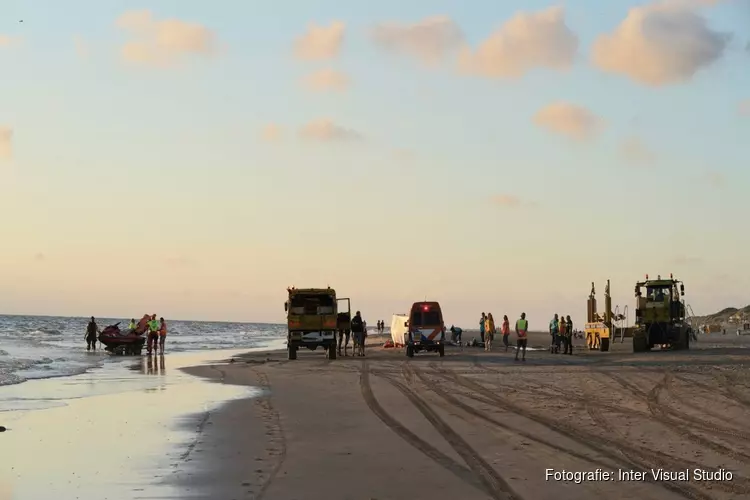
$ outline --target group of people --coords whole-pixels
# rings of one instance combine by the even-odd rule
[[[361,315],[361,311],[356,311],[355,316],[348,321],[348,313],[339,314],[338,343],[338,354],[342,356],[342,346],[344,356],[348,356],[348,346],[350,338],[353,334],[353,355],[365,357],[365,348],[367,333],[367,325]],[[377,325],[380,326],[382,322],[380,320]]]
[[[491,351],[494,338],[497,333],[496,325],[492,313],[486,313],[482,312],[479,324],[480,335],[485,351]],[[517,338],[516,342],[517,346],[515,360],[519,361],[519,353],[522,353],[522,361],[525,361],[526,350],[528,339],[528,321],[524,312],[515,324],[515,331]],[[506,353],[510,346],[509,338],[510,336],[510,328],[508,316],[504,315],[502,324],[500,330]],[[452,333],[460,340],[461,330],[451,326]]]
[[[550,322],[549,329],[551,337],[550,353],[560,353],[560,344],[562,343],[564,347],[564,354],[572,355],[573,347],[572,348],[573,328],[573,324],[570,316],[561,315],[555,314],[553,319]]]
[[[158,350],[159,354],[164,354],[164,350],[167,333],[167,324],[163,317],[156,319],[156,314],[149,315],[145,314],[137,324],[135,319],[131,319],[126,334],[133,334],[142,335],[147,333],[147,353],[150,355]],[[92,316],[87,326],[85,337],[88,351],[96,350],[97,335],[101,332],[94,317]]]
[[[379,320],[377,323],[377,333],[380,334],[384,333],[385,326],[385,322],[383,320]]]
[[[149,315],[145,314],[137,324],[134,319],[131,319],[128,328],[129,333],[143,334],[148,330],[147,343],[147,354],[150,355],[158,349],[159,354],[164,354],[164,350],[167,333],[167,325],[163,317],[156,319],[156,314]]]

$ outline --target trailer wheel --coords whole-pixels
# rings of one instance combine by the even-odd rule
[[[297,346],[293,345],[294,344],[289,344],[287,349],[288,351],[288,359],[291,360],[296,360],[297,358]]]
[[[330,360],[336,360],[337,358],[336,344],[334,343],[329,344],[327,351],[327,358]]]
[[[414,349],[412,345],[407,345],[406,348],[406,356],[410,358],[413,358],[414,356]]]
[[[610,340],[609,338],[605,338],[600,340],[600,351],[603,352],[608,352],[609,350]]]
[[[442,343],[440,346],[439,344],[438,350],[439,356],[442,357],[445,355],[444,346]]]

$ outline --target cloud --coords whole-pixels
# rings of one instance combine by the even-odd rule
[[[7,48],[11,48],[20,45],[21,41],[21,38],[0,34],[0,49]]]
[[[140,10],[127,12],[118,18],[116,23],[118,27],[130,34],[134,39],[124,44],[121,50],[121,56],[125,61],[136,64],[158,67],[171,67],[188,57],[197,55],[209,58],[217,53],[217,42],[215,34],[209,29],[199,24],[187,22],[176,19],[168,19],[157,21],[149,10]]]
[[[499,194],[492,197],[491,201],[496,205],[503,207],[514,208],[520,206],[522,203],[521,199],[516,196],[507,194]]]
[[[344,141],[361,139],[362,137],[358,132],[335,124],[330,119],[322,118],[309,122],[300,129],[299,133],[302,138],[320,141]]]
[[[648,147],[643,141],[636,137],[631,137],[624,140],[620,145],[620,153],[623,158],[631,163],[640,164],[649,164],[656,160],[656,153]]]
[[[0,160],[12,160],[12,146],[13,130],[8,127],[0,125]]]
[[[74,47],[76,54],[79,58],[86,59],[90,56],[91,51],[90,46],[83,37],[78,35],[74,35],[73,39]]]
[[[302,36],[295,40],[293,49],[295,57],[302,60],[317,60],[332,59],[338,56],[344,40],[345,30],[345,24],[340,21],[332,21],[330,25],[326,27],[313,24],[309,26],[307,32]]]
[[[700,70],[709,66],[722,56],[729,40],[729,34],[710,30],[705,19],[691,9],[689,3],[672,1],[631,8],[627,16],[612,34],[599,35],[592,46],[592,61],[601,70],[625,75],[637,82],[651,86],[658,86],[688,81]]]
[[[319,92],[324,91],[344,91],[349,86],[350,82],[349,78],[344,73],[329,69],[322,69],[305,77],[302,81],[303,86],[310,90]]]
[[[565,10],[561,7],[551,7],[541,11],[530,13],[520,12],[516,14],[489,37],[473,52],[465,47],[459,58],[459,69],[466,73],[495,78],[514,78],[521,77],[533,68],[542,67],[561,71],[569,68],[573,65],[579,44],[578,36],[570,30],[565,23]]]
[[[533,118],[533,122],[537,125],[548,130],[579,140],[583,140],[591,138],[599,132],[604,126],[604,121],[586,108],[573,104],[561,101],[549,105],[537,111]]]
[[[372,37],[375,43],[385,49],[413,57],[428,65],[433,65],[442,61],[454,50],[460,47],[464,39],[463,33],[455,22],[449,16],[432,16],[415,23],[386,22],[375,26],[372,32]]]
[[[267,142],[273,142],[277,141],[281,139],[283,134],[281,127],[273,123],[269,123],[262,128],[261,135],[262,139]]]
[[[738,109],[740,114],[746,116],[750,116],[750,99],[747,99],[739,103]]]
[[[41,253],[36,253],[34,256],[34,260],[38,262],[42,262],[42,261],[46,260],[46,258],[45,254],[40,252]]]

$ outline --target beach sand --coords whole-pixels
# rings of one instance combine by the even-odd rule
[[[104,368],[76,376],[28,381],[18,385],[3,387],[1,392],[0,423],[9,429],[0,435],[0,500],[40,500],[50,498],[65,500],[122,500],[146,498],[188,498],[189,491],[177,488],[170,478],[184,470],[193,458],[200,430],[207,425],[206,415],[227,401],[251,397],[260,391],[248,386],[217,385],[182,372],[181,368],[219,361],[241,352],[234,350],[174,354],[162,356],[123,358],[121,363],[111,363]]]
[[[217,365],[188,368],[188,372],[228,384],[259,386],[265,389],[263,397],[234,401],[210,414],[201,434],[193,462],[171,478],[180,491],[190,491],[188,498],[295,500],[380,499],[586,499],[607,498],[674,499],[680,498],[711,499],[747,498],[750,493],[750,430],[746,429],[750,398],[747,364],[750,337],[702,336],[689,352],[656,352],[634,355],[630,340],[614,344],[610,353],[589,352],[578,339],[574,356],[554,355],[544,351],[530,351],[526,363],[513,362],[513,354],[498,346],[491,354],[480,348],[449,348],[444,358],[425,353],[408,360],[402,350],[370,346],[366,357],[345,357],[330,362],[319,352],[301,351],[296,361],[288,361],[284,352],[246,354]],[[704,481],[652,481],[651,468],[671,471],[724,469],[733,475],[732,480]],[[611,481],[595,475],[581,482],[546,480],[546,470],[594,473],[598,469],[613,474]],[[647,472],[644,480],[620,480],[617,471]],[[533,334],[530,345],[548,347],[547,334]],[[384,338],[369,337],[371,344],[382,344]]]

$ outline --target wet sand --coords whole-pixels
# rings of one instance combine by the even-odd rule
[[[750,493],[750,431],[747,427],[750,397],[747,362],[750,337],[702,336],[689,352],[656,352],[634,355],[630,339],[614,344],[610,353],[589,352],[578,339],[574,356],[538,351],[528,352],[526,363],[513,362],[514,354],[499,347],[489,354],[480,348],[449,348],[444,359],[429,353],[407,359],[402,350],[369,347],[366,358],[348,357],[328,362],[320,352],[300,351],[297,361],[286,361],[285,352],[243,355],[231,363],[189,368],[189,372],[229,384],[256,385],[266,389],[263,397],[235,401],[210,414],[195,451],[201,450],[189,468],[173,477],[177,487],[194,498],[290,500],[385,499],[583,499],[610,498],[667,499],[714,499],[747,498]],[[672,472],[722,469],[733,474],[732,480],[651,480],[651,468]],[[582,482],[546,480],[546,470],[593,473]],[[549,344],[546,334],[533,334],[529,344],[544,348]],[[642,480],[618,478],[618,471],[647,472]],[[383,338],[370,337],[371,342],[382,343]],[[614,474],[604,481],[603,473]]]
[[[9,429],[0,435],[0,500],[37,500],[51,498],[78,500],[121,500],[147,498],[188,498],[173,485],[172,476],[182,473],[194,456],[197,436],[207,424],[206,415],[229,400],[251,397],[259,392],[257,388],[217,384],[184,373],[181,368],[219,361],[240,353],[233,350],[131,358],[123,357],[121,363],[110,363],[105,368],[77,376],[28,381],[22,384],[0,388],[0,423]]]

